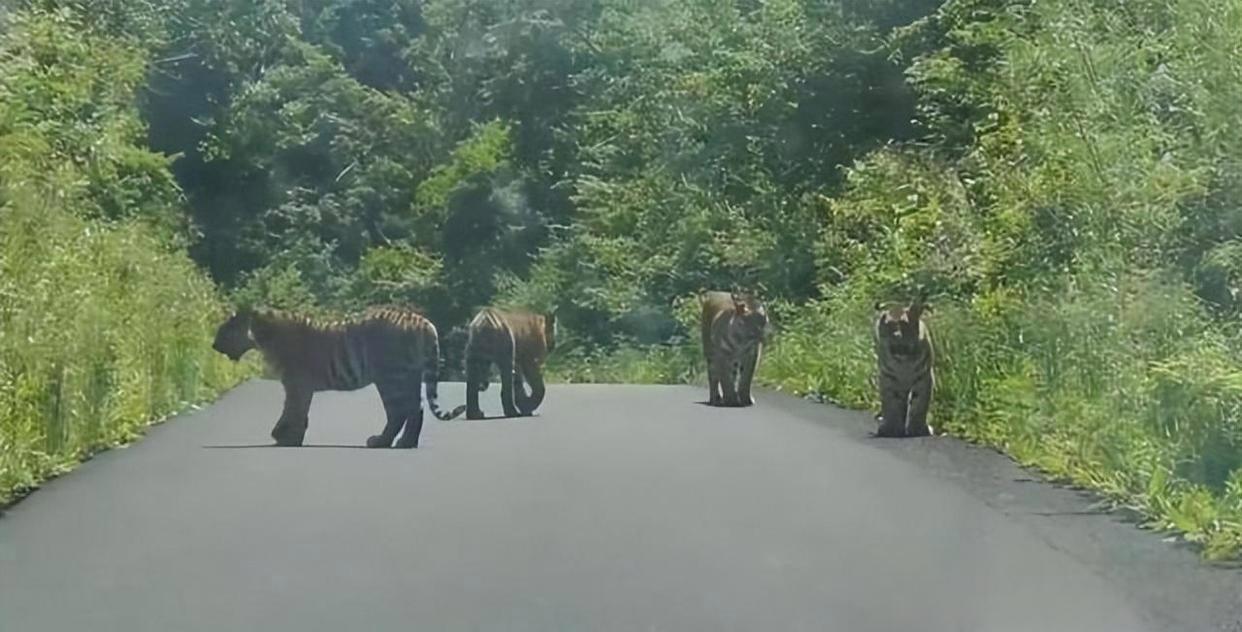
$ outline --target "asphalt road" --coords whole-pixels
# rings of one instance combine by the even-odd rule
[[[209,408],[165,423],[134,447],[106,453],[32,495],[0,516],[0,631],[261,631],[431,630],[904,631],[1242,631],[1242,572],[1201,565],[1194,553],[1092,508],[1089,497],[1039,482],[997,454],[948,439],[874,440],[870,417],[763,391],[753,409],[719,410],[700,405],[704,390],[689,387],[553,386],[539,417],[516,420],[428,422],[418,451],[355,449],[383,423],[374,390],[316,396],[306,448],[267,448],[267,431],[280,409],[280,388],[273,382],[250,382]],[[443,385],[445,408],[463,401],[461,384]],[[483,398],[498,413],[494,394]]]

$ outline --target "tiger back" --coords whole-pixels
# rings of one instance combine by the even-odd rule
[[[754,374],[760,359],[768,320],[765,306],[751,294],[734,292],[708,291],[701,295],[701,334],[703,351],[708,370],[709,386],[709,404],[715,406],[749,406],[754,404],[751,390]]]
[[[877,314],[874,325],[874,338],[877,361],[877,384],[881,405],[879,437],[931,436],[934,432],[927,419],[934,388],[934,350],[929,327],[923,317],[927,308],[921,300],[916,300],[909,307],[876,305]]]

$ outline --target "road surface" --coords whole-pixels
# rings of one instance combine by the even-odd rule
[[[870,417],[763,391],[753,409],[719,410],[701,405],[703,389],[685,387],[553,386],[539,416],[522,420],[428,422],[416,451],[371,451],[355,448],[381,426],[381,408],[374,390],[316,396],[305,448],[266,448],[281,396],[277,383],[256,380],[239,387],[212,407],[160,425],[136,446],[106,453],[32,495],[0,517],[0,631],[115,631],[584,630],[925,632],[1242,631],[1242,572],[1201,565],[1194,553],[1092,508],[1090,498],[1037,481],[999,455],[949,439],[872,439]],[[463,400],[461,384],[445,384],[441,393],[446,408]],[[494,392],[483,398],[498,413]]]

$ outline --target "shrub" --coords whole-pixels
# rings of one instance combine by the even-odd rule
[[[115,224],[77,218],[62,207],[63,199],[20,190],[0,206],[0,504],[103,448],[135,439],[147,424],[214,396],[236,383],[248,368],[234,366],[211,349],[211,338],[223,311],[214,287],[182,252],[170,248],[155,230],[136,220]]]

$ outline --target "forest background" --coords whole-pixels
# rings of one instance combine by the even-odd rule
[[[1215,558],[1242,551],[1242,371],[1237,360],[1242,252],[1242,0],[0,0],[0,503],[105,447],[133,439],[146,424],[219,394],[252,372],[210,352],[210,336],[232,304],[258,304],[326,314],[383,302],[418,303],[444,332],[448,371],[460,367],[461,324],[487,303],[558,310],[563,335],[549,370],[562,381],[697,382],[703,370],[692,328],[698,291],[740,285],[762,292],[777,328],[759,378],[771,387],[856,407],[875,406],[870,324],[874,302],[930,294],[939,383],[932,415],[938,429],[984,444],[1141,512],[1154,527],[1175,529]]]

